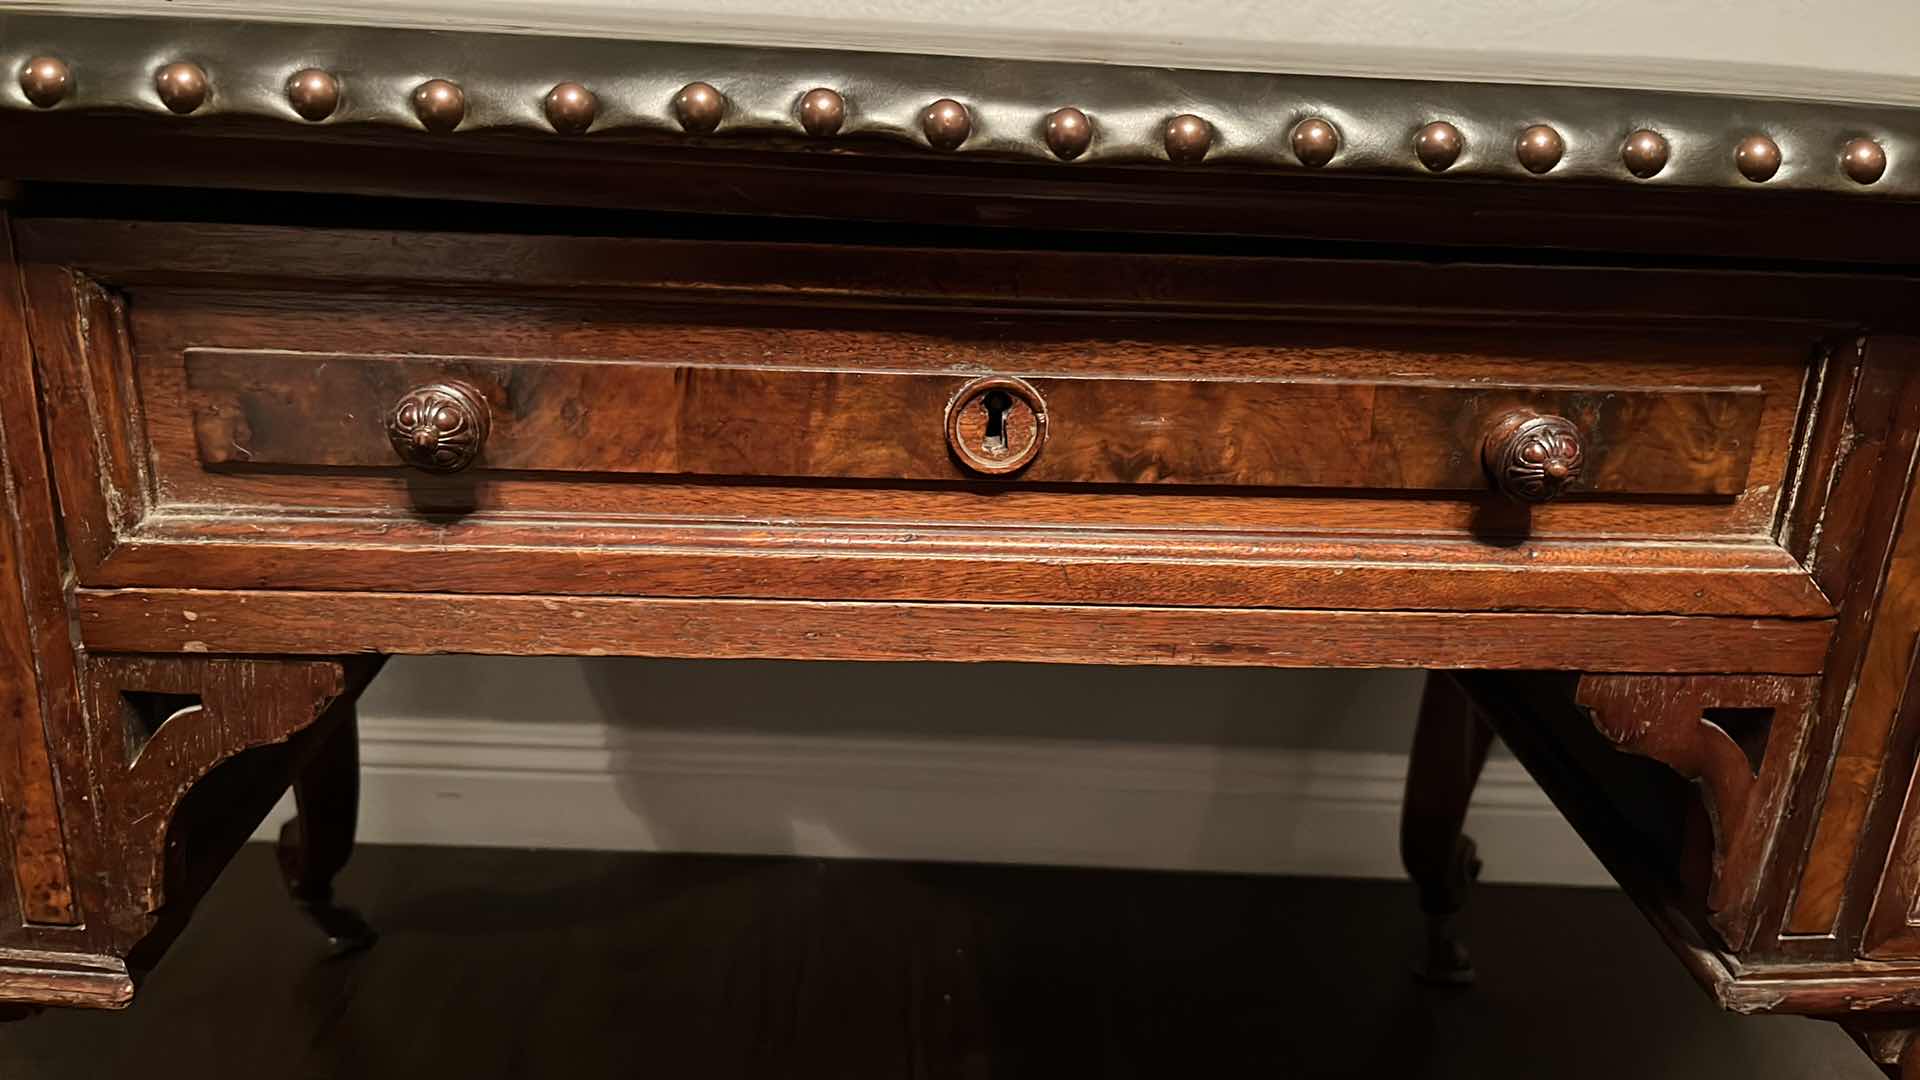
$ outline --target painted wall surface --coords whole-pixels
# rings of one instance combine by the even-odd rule
[[[1096,738],[1145,745],[1238,745],[1336,751],[1405,751],[1423,677],[1420,673],[1133,667],[1113,668],[1053,665],[574,659],[397,658],[363,699],[367,714],[416,718],[490,718],[529,722],[598,719],[626,729],[715,731],[778,736],[948,736],[976,740],[1015,738],[1038,743]]]
[[[1004,665],[446,658],[396,659],[362,700],[363,838],[375,842],[711,852],[1106,866],[1398,878],[1397,826],[1407,743],[1420,674]],[[1514,761],[1490,762],[1470,820],[1492,880],[1604,884],[1604,873]],[[260,835],[269,839],[291,807],[284,804]]]

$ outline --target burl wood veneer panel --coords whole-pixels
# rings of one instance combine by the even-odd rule
[[[283,469],[267,475],[206,468],[188,410],[148,416],[161,505],[281,506],[403,513],[407,510],[849,521],[944,524],[1210,527],[1246,531],[1479,533],[1487,528],[1537,537],[1754,537],[1771,521],[1790,432],[1814,342],[1792,336],[1760,341],[1687,334],[1656,339],[1578,328],[1543,348],[1479,329],[1387,327],[1364,331],[1326,324],[1186,322],[1173,326],[1137,317],[934,312],[801,311],[788,308],[688,307],[636,300],[611,306],[523,300],[434,303],[339,295],[223,296],[160,291],[135,294],[132,337],[145,401],[181,401],[202,412],[216,404],[215,392],[187,385],[187,353],[202,346],[359,354],[373,344],[390,354],[474,356],[480,342],[489,358],[874,369],[915,372],[1219,379],[1432,381],[1537,386],[1550,371],[1552,384],[1580,389],[1675,387],[1759,397],[1745,487],[1734,495],[1688,500],[1580,501],[1542,507],[1518,523],[1504,500],[1479,497],[1413,498],[1363,487],[1330,498],[1324,493],[1201,489],[1174,493],[1123,484],[1119,467],[1099,490],[1051,491],[1045,475],[981,483],[962,476],[915,486],[857,484],[858,477],[817,476],[805,494],[776,483],[716,483],[670,472],[613,484],[575,476],[430,478],[393,466],[350,478]],[[939,417],[878,411],[848,423],[870,426],[872,439],[924,442],[939,437]],[[1458,448],[1415,438],[1399,454],[1444,469]],[[1330,452],[1320,467],[1349,483],[1368,479]],[[1662,433],[1653,445],[1670,449],[1681,437]],[[552,453],[599,454],[592,446]],[[1315,431],[1314,446],[1333,443]]]
[[[976,478],[955,455],[943,417],[967,396],[976,375],[850,367],[829,369],[743,364],[688,365],[662,361],[442,358],[195,348],[185,353],[188,387],[206,402],[193,416],[202,465],[240,471],[281,466],[314,471],[391,468],[397,457],[386,427],[389,411],[410,390],[448,379],[477,392],[490,420],[471,470],[847,480],[955,481]],[[1481,447],[1500,419],[1516,412],[1558,414],[1578,426],[1585,465],[1572,490],[1600,494],[1734,496],[1743,492],[1764,396],[1758,388],[1594,387],[1405,379],[1126,377],[1050,374],[1021,380],[1018,391],[1036,394],[1046,433],[1036,457],[1006,483],[1318,488],[1484,493],[1490,485]]]

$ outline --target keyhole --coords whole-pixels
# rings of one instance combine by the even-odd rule
[[[986,423],[982,443],[983,452],[997,456],[1006,454],[1008,447],[1008,439],[1006,429],[1006,419],[1013,406],[1012,396],[1004,390],[994,389],[984,395],[982,405],[986,413]]]

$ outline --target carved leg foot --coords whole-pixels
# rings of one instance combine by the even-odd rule
[[[1408,772],[1401,827],[1402,861],[1417,887],[1426,922],[1425,943],[1412,968],[1416,979],[1434,985],[1464,985],[1472,982],[1475,975],[1458,920],[1482,867],[1474,844],[1462,831],[1469,801],[1489,751],[1494,732],[1450,675],[1430,672],[1422,700]]]
[[[378,934],[357,912],[334,902],[333,881],[352,853],[356,829],[359,794],[359,767],[357,718],[351,702],[335,705],[338,716],[293,786],[298,814],[282,826],[278,843],[279,864],[291,898],[326,935],[332,955],[340,956],[366,949],[376,942]]]
[[[1892,1080],[1920,1080],[1920,1029],[1912,1026],[1915,1018],[1906,1014],[1889,1017],[1841,1019],[1839,1023],[1877,1066]]]
[[[1449,887],[1459,896],[1458,906],[1449,911],[1436,910],[1423,901],[1426,926],[1424,947],[1412,962],[1412,972],[1417,981],[1431,985],[1460,986],[1473,984],[1476,976],[1459,918],[1472,884],[1478,879],[1482,867],[1473,838],[1461,834],[1449,876],[1453,884]]]

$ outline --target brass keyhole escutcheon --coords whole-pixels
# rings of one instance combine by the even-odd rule
[[[958,461],[970,471],[985,475],[1007,475],[1026,467],[1039,455],[1047,437],[1047,416],[1043,399],[1034,387],[1023,380],[1007,376],[987,376],[968,383],[951,399],[946,412],[946,430],[950,449]]]

